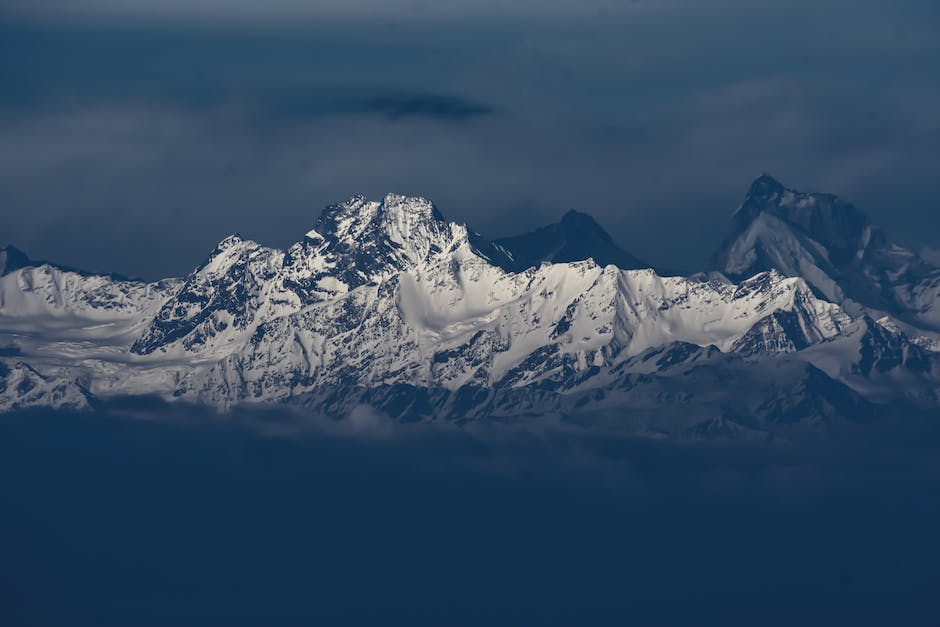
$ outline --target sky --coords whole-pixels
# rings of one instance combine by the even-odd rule
[[[630,2],[375,1],[223,0],[34,0],[28,3],[0,1],[0,241],[62,264],[147,278],[186,274],[222,239],[234,232],[272,246],[287,246],[311,228],[322,207],[360,193],[375,197],[390,192],[426,196],[446,215],[492,237],[516,234],[556,220],[571,207],[594,215],[626,250],[660,267],[686,272],[703,269],[752,179],[766,171],[798,190],[832,192],[852,201],[905,245],[940,248],[940,7],[928,0],[641,0]]]

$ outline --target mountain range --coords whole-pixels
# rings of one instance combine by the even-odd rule
[[[892,241],[853,205],[829,194],[803,194],[764,174],[751,185],[708,269],[692,276],[661,276],[619,246],[590,216],[571,210],[560,222],[520,236],[489,240],[464,225],[446,220],[429,200],[390,194],[378,201],[359,196],[326,208],[308,233],[284,251],[233,235],[226,238],[188,276],[149,282],[84,272],[32,259],[12,246],[0,250],[0,411],[31,407],[94,408],[124,397],[150,397],[219,408],[283,404],[339,418],[364,405],[400,421],[540,421],[614,425],[633,434],[655,437],[775,437],[870,419],[887,408],[940,409],[940,268]]]

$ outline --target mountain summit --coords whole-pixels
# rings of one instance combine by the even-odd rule
[[[895,315],[910,323],[940,331],[940,307],[936,304],[940,293],[940,269],[922,259],[914,252],[891,241],[881,229],[871,224],[867,216],[853,205],[831,194],[805,193],[788,188],[766,173],[752,183],[740,207],[733,215],[731,233],[713,257],[713,268],[734,280],[772,269],[785,275],[804,277],[817,294],[831,301],[843,304],[852,312],[870,311],[877,317],[883,314]]]
[[[21,268],[29,266],[31,262],[27,255],[22,251],[10,245],[0,247],[0,276],[7,274]]]
[[[734,217],[739,228],[745,230],[755,221],[766,215],[774,216],[824,246],[832,263],[841,264],[848,262],[867,246],[872,233],[868,217],[852,205],[831,194],[808,194],[789,189],[769,175],[764,174],[752,183],[740,207]]]
[[[517,270],[535,266],[543,262],[562,263],[585,260],[591,258],[601,266],[614,265],[623,269],[637,269],[650,267],[649,265],[620,248],[606,231],[588,214],[570,209],[558,223],[551,224],[529,233],[495,240],[496,244],[507,251],[511,255]]]

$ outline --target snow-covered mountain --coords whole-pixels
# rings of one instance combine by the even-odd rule
[[[878,317],[889,314],[918,327],[940,331],[940,267],[926,261],[914,252],[894,243],[855,206],[829,194],[803,193],[785,187],[770,176],[764,175],[753,182],[743,202],[734,215],[732,233],[714,256],[714,268],[734,281],[772,268],[785,275],[803,277],[822,298],[842,304],[853,314],[868,313]]]
[[[652,270],[598,264],[584,247],[598,239],[603,259],[619,250],[593,221],[579,213],[565,216],[594,235],[583,237],[572,226],[559,248],[557,228],[542,229],[530,238],[489,241],[463,225],[445,220],[429,200],[390,195],[378,202],[359,197],[328,207],[303,239],[283,251],[234,236],[226,237],[188,277],[151,283],[77,272],[7,252],[0,289],[0,411],[36,405],[88,407],[115,397],[146,395],[227,409],[240,404],[288,403],[339,417],[365,403],[400,420],[552,419],[616,422],[640,435],[738,435],[761,436],[784,429],[872,415],[873,401],[937,405],[940,361],[929,336],[912,336],[892,318],[875,319],[826,299],[816,282],[773,267],[734,281],[660,276]],[[562,255],[571,261],[535,263]]]

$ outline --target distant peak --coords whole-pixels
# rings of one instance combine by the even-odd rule
[[[744,199],[736,214],[749,220],[762,213],[769,212],[788,221],[798,223],[805,228],[813,230],[807,222],[829,221],[835,218],[853,223],[867,223],[866,216],[851,204],[832,194],[803,192],[785,186],[769,174],[763,174],[752,182]]]
[[[621,249],[613,240],[610,234],[589,214],[572,209],[564,213],[560,221],[521,235],[498,239],[495,243],[508,252],[518,268],[533,267],[544,261],[563,263],[579,261],[593,258],[597,264],[602,266],[613,265],[624,269],[645,268],[650,266]]]
[[[747,205],[749,201],[754,201],[765,202],[770,199],[779,198],[788,190],[779,180],[768,174],[764,173],[753,181],[749,187],[745,198],[745,202],[742,207]]]
[[[21,250],[12,245],[8,245],[0,246],[0,254],[7,254],[11,256],[20,256],[26,258],[26,254]]]
[[[797,224],[809,232],[815,232],[820,226],[835,222],[854,228],[868,224],[867,216],[853,205],[832,194],[803,192],[787,187],[768,174],[763,174],[752,183],[737,214],[742,214],[746,218],[751,219],[764,212],[772,213],[793,224]]]
[[[572,209],[570,209],[561,218],[561,224],[593,225],[594,226],[600,228],[595,219],[589,214]]]
[[[565,212],[562,218],[562,221],[579,217],[577,216],[582,216],[590,218],[589,215],[572,208]]]
[[[0,276],[21,268],[29,266],[31,262],[27,255],[22,251],[11,245],[0,247]]]
[[[777,251],[775,259],[794,258],[793,242],[807,236],[824,249],[827,263],[846,263],[860,254],[874,236],[867,216],[853,205],[832,194],[803,192],[787,187],[768,174],[763,174],[752,182],[742,203],[734,214],[734,225],[732,234],[717,257],[726,259],[718,267],[735,274],[752,267],[760,256],[766,254],[755,242],[762,232],[777,248],[784,240],[791,241],[790,248],[783,252]],[[736,261],[727,260],[735,249]],[[794,237],[785,236],[783,230],[789,230]],[[752,233],[751,239],[741,237],[746,233]],[[738,242],[739,250],[733,248],[733,242]],[[786,272],[793,274],[792,268]]]
[[[757,188],[762,188],[781,189],[785,187],[780,181],[768,173],[764,172],[752,182],[751,187],[752,189]]]
[[[608,232],[589,214],[572,209],[564,214],[559,224],[566,233],[564,233],[565,237],[570,237],[572,233],[566,231],[570,231],[582,234],[589,234],[602,240],[608,242],[612,242],[612,239]]]

